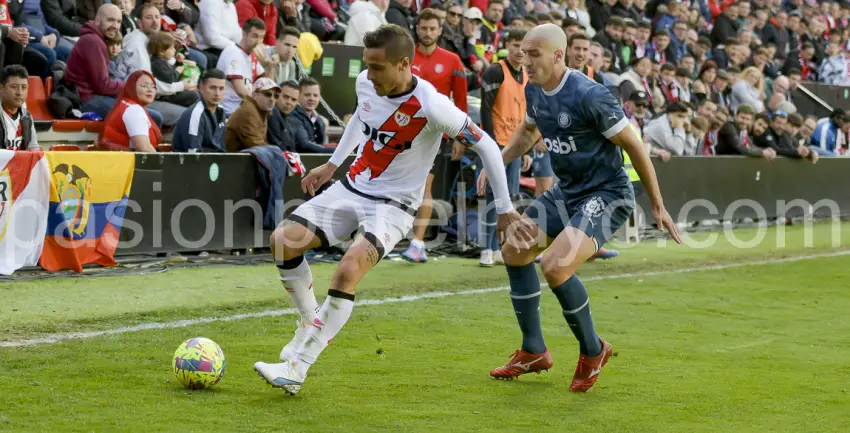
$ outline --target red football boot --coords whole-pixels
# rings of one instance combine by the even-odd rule
[[[602,351],[598,356],[591,357],[581,353],[569,390],[572,392],[587,392],[595,383],[601,370],[612,355],[612,346],[604,340],[600,339],[602,346]]]
[[[490,373],[491,376],[498,379],[513,379],[521,375],[529,373],[539,373],[542,371],[547,371],[554,365],[549,351],[546,349],[542,354],[533,354],[522,350],[518,350],[511,355],[511,360],[506,365],[495,368]]]

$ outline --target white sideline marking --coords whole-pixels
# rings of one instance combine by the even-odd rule
[[[154,322],[99,331],[64,333],[52,334],[41,338],[11,341],[0,341],[0,347],[20,347],[54,343],[66,340],[84,339],[149,330],[155,330],[186,327],[204,323],[225,322],[254,318],[273,317],[298,313],[294,308],[280,310],[269,310],[252,313],[246,313],[223,317],[209,317],[166,322]],[[587,282],[592,281],[679,274],[715,270],[721,270],[749,266],[757,266],[850,255],[850,250],[836,252],[741,263],[686,268],[670,270],[596,276],[582,279]],[[432,292],[400,297],[357,301],[357,306],[403,303],[432,298],[440,298],[458,295],[476,295],[509,290],[509,286],[469,290],[454,292]],[[543,283],[541,287],[547,285]]]

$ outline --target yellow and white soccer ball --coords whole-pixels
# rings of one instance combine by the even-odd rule
[[[178,347],[174,355],[173,364],[173,370],[178,380],[186,387],[192,389],[201,389],[211,387],[220,381],[224,374],[226,365],[225,357],[219,345],[210,339],[200,337],[196,337],[186,341]]]

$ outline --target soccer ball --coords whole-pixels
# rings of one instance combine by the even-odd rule
[[[186,387],[192,389],[201,389],[211,387],[220,381],[225,371],[226,363],[224,354],[219,345],[209,339],[201,337],[196,337],[186,341],[179,346],[174,354],[173,369],[178,380]]]

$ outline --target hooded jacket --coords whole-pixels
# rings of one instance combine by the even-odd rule
[[[116,97],[125,83],[109,78],[108,71],[109,60],[105,38],[93,20],[83,26],[81,30],[81,37],[74,46],[69,56],[65,76],[66,81],[74,83],[78,90],[81,102],[85,102],[97,95]]]
[[[273,3],[265,5],[256,0],[239,0],[236,4],[236,8],[240,29],[248,19],[255,17],[259,18],[265,23],[266,31],[263,43],[265,45],[272,46],[276,45],[276,39],[278,16],[278,12]]]
[[[384,13],[372,1],[366,0],[358,0],[351,5],[350,12],[350,17],[344,40],[344,45],[357,46],[363,46],[363,38],[367,32],[375,30],[381,25],[387,23]]]

